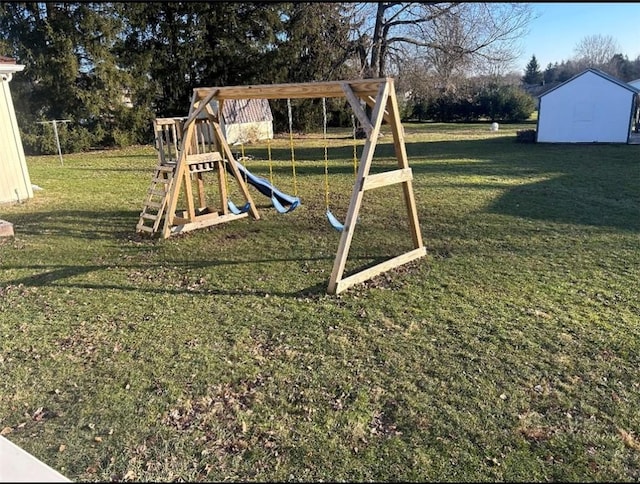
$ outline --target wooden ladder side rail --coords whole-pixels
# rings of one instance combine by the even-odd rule
[[[150,187],[141,212],[139,217],[139,221],[136,227],[138,232],[147,232],[153,234],[158,230],[167,202],[167,194],[173,182],[173,167],[160,164],[157,167],[154,173]],[[151,227],[144,224],[148,220],[153,222]],[[151,208],[155,209],[156,213],[152,214],[147,211]],[[154,197],[161,197],[159,202],[154,201]],[[160,184],[163,186],[162,190],[157,190]]]
[[[361,157],[356,182],[353,188],[349,206],[334,263],[327,290],[328,294],[337,294],[349,287],[348,280],[343,282],[342,278],[345,268],[349,250],[354,233],[358,214],[364,193],[362,189],[363,181],[368,174],[378,138],[382,121],[382,108],[386,103],[390,86],[388,81],[379,86],[375,107],[372,114],[372,130],[365,143]]]

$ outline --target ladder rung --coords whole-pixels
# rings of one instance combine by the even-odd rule
[[[168,178],[159,178],[155,177],[151,180],[154,182],[159,183],[167,183],[172,179]]]
[[[153,228],[151,227],[146,226],[138,224],[136,228],[137,228],[138,231],[150,232],[151,233],[153,232]]]
[[[142,215],[141,213],[141,218],[149,220],[157,220],[157,214],[155,214],[143,213]]]
[[[154,190],[152,189],[148,191],[148,195],[153,196],[157,196],[164,197],[167,193],[166,191]]]
[[[155,208],[158,209],[162,207],[162,203],[147,201],[146,204],[147,207]]]

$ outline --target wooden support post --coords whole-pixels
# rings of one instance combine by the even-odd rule
[[[217,174],[218,176],[218,190],[220,198],[220,202],[219,209],[225,215],[230,212],[227,203],[228,197],[227,188],[225,182],[225,178],[227,175],[224,164],[224,161],[220,161],[216,163]]]
[[[196,175],[197,184],[198,200],[198,204],[200,209],[207,207],[207,203],[206,199],[205,188],[203,177],[203,173],[199,171]]]
[[[250,203],[250,213],[253,218],[257,219],[261,218],[246,184],[238,168],[234,157],[229,146],[224,139],[219,123],[214,123],[213,126],[216,133],[221,140],[222,147],[225,153],[226,158],[230,168],[231,169],[245,200]]]
[[[348,83],[344,82],[341,85],[347,99],[355,115],[358,119],[362,128],[363,128],[368,137],[369,137],[373,128],[369,119],[365,111],[361,106],[359,98],[355,95]]]
[[[220,209],[223,215],[227,215],[229,213],[228,200],[229,195],[227,190],[226,177],[228,176],[225,165],[224,157],[220,157],[222,158],[216,165],[218,177],[218,190],[220,198]],[[207,114],[211,130],[210,135],[212,138],[210,141],[213,148],[217,153],[223,153],[222,144],[226,141],[220,138],[213,127],[215,123],[219,123],[224,100],[220,100],[218,104],[218,116],[213,111],[211,106],[207,106]]]

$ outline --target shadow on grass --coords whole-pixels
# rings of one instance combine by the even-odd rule
[[[134,232],[141,211],[119,211],[55,210],[46,212],[34,212],[12,216],[16,234],[47,237],[75,237],[90,240],[117,239],[128,239]]]
[[[203,268],[242,265],[253,266],[264,263],[294,262],[305,263],[317,261],[332,261],[334,257],[314,257],[298,258],[246,259],[241,261],[220,259],[207,261],[202,260],[185,262],[167,261],[163,264],[131,264],[116,266],[112,264],[102,265],[90,265],[86,264],[78,265],[42,265],[7,267],[7,269],[26,269],[43,271],[36,274],[9,281],[11,285],[23,285],[29,287],[73,287],[79,289],[131,291],[157,295],[179,295],[183,294],[200,295],[249,296],[278,296],[282,297],[325,296],[328,284],[328,279],[312,286],[297,290],[282,292],[270,290],[257,290],[245,287],[239,290],[212,288],[205,285],[195,288],[187,286],[173,287],[164,286],[160,287],[147,287],[133,284],[129,285],[106,283],[69,282],[68,279],[101,271],[119,269],[130,272],[156,270],[165,272],[168,266],[181,273],[191,270],[198,270]],[[350,257],[350,260],[367,260],[368,262],[356,270],[361,270],[384,261],[392,256],[379,257],[372,261],[370,257],[356,257]],[[350,274],[345,273],[345,277]]]
[[[640,232],[640,204],[628,196],[621,195],[619,188],[620,184],[613,179],[598,187],[585,187],[584,179],[580,179],[578,174],[569,174],[548,180],[516,187],[511,189],[492,204],[489,208],[488,212],[555,222],[605,227]]]
[[[448,183],[455,183],[455,178],[461,176],[481,176],[516,179],[546,178],[529,183],[523,183],[508,189],[486,209],[487,212],[548,221],[605,227],[612,227],[623,230],[640,231],[640,150],[634,145],[544,145],[515,143],[513,136],[493,139],[415,143],[407,147],[412,168],[416,177],[426,177],[425,184],[429,187],[429,175],[445,177]],[[461,182],[459,187],[463,188],[469,185],[467,181]],[[487,183],[488,189],[496,185]],[[444,163],[432,163],[441,159]]]

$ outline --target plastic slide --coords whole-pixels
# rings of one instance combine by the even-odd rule
[[[265,196],[269,198],[275,198],[281,205],[288,206],[290,211],[300,204],[300,198],[288,195],[280,191],[276,188],[266,179],[254,175],[249,171],[240,163],[236,162],[238,168],[242,177],[251,185],[253,186]],[[233,174],[229,165],[227,163],[227,171],[232,174]]]

